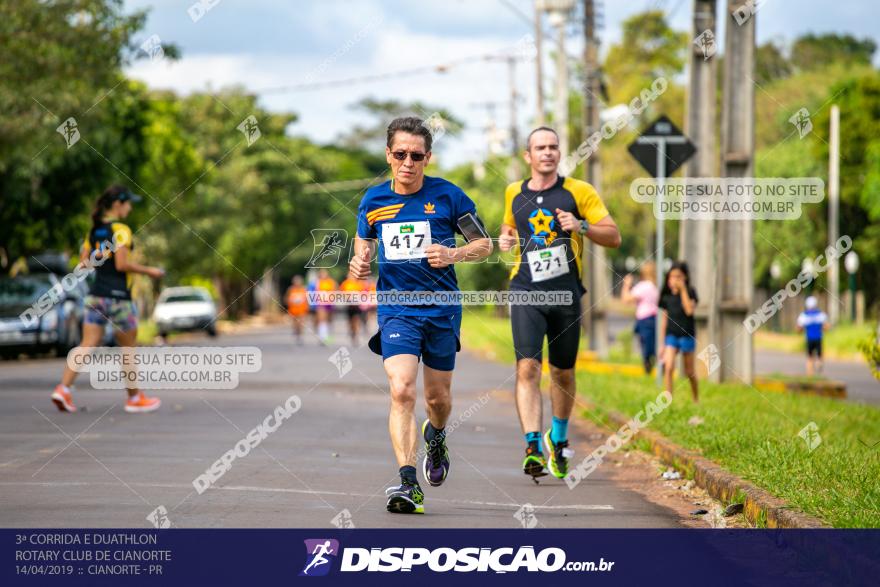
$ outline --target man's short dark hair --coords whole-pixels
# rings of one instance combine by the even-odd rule
[[[391,121],[387,129],[387,146],[389,149],[392,147],[395,134],[399,131],[423,137],[425,145],[426,152],[430,152],[432,145],[432,134],[422,119],[415,117],[400,117]]]
[[[527,138],[526,146],[526,150],[530,150],[530,142],[533,135],[538,132],[543,131],[547,131],[551,132],[556,136],[558,141],[559,136],[555,129],[547,126],[539,126],[530,132]]]

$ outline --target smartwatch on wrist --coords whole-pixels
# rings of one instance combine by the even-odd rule
[[[585,220],[580,220],[580,221],[578,230],[580,234],[585,234],[588,232],[590,224]]]

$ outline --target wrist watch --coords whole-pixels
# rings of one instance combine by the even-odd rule
[[[587,221],[582,219],[579,224],[578,231],[581,234],[585,234],[588,232],[590,225]]]

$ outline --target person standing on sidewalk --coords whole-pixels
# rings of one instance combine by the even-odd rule
[[[646,374],[650,374],[656,359],[656,316],[658,311],[659,293],[654,277],[655,265],[651,260],[642,265],[640,272],[640,281],[634,287],[632,283],[633,279],[631,274],[624,276],[621,294],[621,300],[625,303],[636,303],[636,310],[634,331],[639,338],[643,364]]]
[[[665,389],[672,394],[674,387],[675,360],[678,352],[682,353],[685,374],[689,380],[694,403],[698,403],[698,384],[694,362],[695,358],[696,338],[694,314],[698,300],[697,293],[690,285],[687,262],[679,261],[672,264],[667,274],[660,296],[659,308],[664,310],[660,320],[660,326],[664,347],[660,353],[664,367]]]

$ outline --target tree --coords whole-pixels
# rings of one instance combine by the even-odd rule
[[[820,68],[831,63],[852,64],[858,64],[865,65],[870,64],[876,48],[876,43],[868,38],[860,40],[848,34],[843,35],[831,33],[819,35],[810,33],[799,37],[793,44],[791,54],[791,62],[797,69],[806,70]]]
[[[183,181],[166,182],[162,163],[153,164],[148,183],[155,198],[168,207],[154,206],[148,226],[141,226],[149,256],[163,260],[171,282],[188,280],[200,275],[212,278],[221,297],[221,305],[233,316],[249,308],[255,285],[267,269],[276,267],[283,273],[299,272],[313,253],[312,228],[338,228],[354,234],[359,190],[304,189],[311,184],[376,176],[376,171],[347,150],[322,148],[305,139],[288,137],[285,131],[296,115],[270,113],[258,106],[256,96],[232,88],[216,95],[197,93],[182,99],[169,95],[160,126],[178,127],[186,142],[175,145],[191,154],[195,167]],[[250,146],[238,127],[250,115],[256,120],[261,135]],[[162,153],[169,138],[158,133],[152,150]]]
[[[650,85],[657,77],[664,77],[671,83],[674,77],[682,72],[686,63],[688,46],[690,41],[687,33],[676,31],[670,28],[662,11],[656,10],[636,14],[623,22],[623,36],[620,43],[612,45],[609,49],[603,68],[609,79],[609,92],[612,103],[627,103],[645,87]]]
[[[629,196],[629,187],[634,179],[645,176],[645,172],[626,150],[628,146],[642,129],[661,113],[665,113],[681,127],[684,119],[684,89],[674,81],[684,70],[690,40],[687,34],[670,28],[662,11],[649,11],[632,16],[623,23],[623,39],[610,47],[602,69],[608,80],[608,90],[611,105],[627,106],[659,77],[665,78],[667,85],[665,92],[625,128],[610,139],[601,141],[598,154],[602,162],[602,197],[610,212],[624,229],[624,239],[620,249],[612,252],[610,256],[620,258],[631,255],[640,258],[652,254],[652,243],[656,223],[651,206],[636,202]],[[677,239],[677,223],[667,223],[667,250],[675,251]],[[574,111],[580,116],[580,106]]]
[[[439,118],[444,126],[445,133],[455,136],[463,127],[463,122],[457,118],[445,108],[428,105],[418,101],[409,103],[405,103],[395,100],[378,100],[374,98],[365,98],[352,105],[354,109],[366,112],[374,121],[368,126],[355,125],[347,134],[340,136],[340,142],[347,147],[360,149],[367,152],[383,152],[386,144],[386,130],[389,123],[392,119],[403,116],[415,116],[425,120],[434,116]]]
[[[787,77],[792,73],[793,67],[783,53],[782,49],[775,42],[769,41],[757,47],[755,70],[756,81],[762,85]]]
[[[840,232],[850,236],[853,240],[855,249],[861,258],[863,269],[859,272],[868,300],[876,302],[880,296],[880,274],[868,268],[880,265],[880,166],[880,78],[880,74],[875,70],[869,73],[843,81],[833,86],[828,92],[840,109]],[[823,139],[814,143],[815,157],[821,161],[828,161],[828,132],[830,108],[826,108],[813,120],[814,130]]]
[[[0,191],[4,200],[0,215],[0,249],[8,260],[46,248],[75,249],[86,226],[89,203],[109,182],[126,182],[125,174],[132,177],[142,158],[139,127],[147,111],[143,90],[132,87],[120,74],[121,65],[146,54],[132,43],[132,38],[143,25],[146,13],[123,14],[123,0],[23,0],[0,2],[0,42],[4,54],[0,64]],[[55,129],[70,117],[74,117],[81,140],[69,147]],[[165,44],[166,57],[176,56],[177,50]],[[111,159],[119,169],[114,169],[104,157]]]
[[[823,250],[827,239],[825,218],[827,214],[825,206],[804,203],[801,207],[801,216],[793,220],[755,220],[753,243],[755,247],[753,277],[755,284],[771,289],[776,289],[800,272],[802,260],[808,257],[813,258]],[[801,140],[796,136],[756,151],[755,162],[756,176],[769,178],[800,177],[825,177],[826,169],[811,152],[812,147],[809,141]],[[769,271],[770,265],[775,261],[780,265],[782,283],[772,283]],[[814,238],[804,238],[805,234],[811,234]]]
[[[255,96],[236,89],[181,98],[170,92],[150,92],[142,83],[126,80],[119,72],[120,65],[134,52],[129,39],[142,23],[142,15],[122,16],[119,1],[24,2],[13,11],[6,3],[0,4],[0,13],[11,18],[0,23],[14,58],[0,62],[0,100],[11,111],[0,114],[0,128],[12,130],[0,137],[0,243],[8,260],[54,247],[75,254],[90,223],[89,215],[95,198],[109,183],[123,183],[146,199],[127,220],[135,232],[135,255],[168,269],[167,284],[202,276],[213,278],[228,302],[238,299],[269,267],[300,268],[313,252],[309,229],[329,223],[353,232],[358,190],[304,192],[304,184],[379,176],[385,169],[384,157],[363,158],[357,150],[334,147],[323,149],[307,140],[287,137],[286,130],[296,117],[292,114],[272,114],[258,107]],[[79,140],[68,145],[54,130],[69,112],[75,116]],[[262,136],[250,146],[238,127],[247,116],[254,115]],[[232,313],[247,307],[251,296],[242,296]],[[42,96],[40,105],[29,96]]]
[[[447,172],[445,177],[463,189],[474,201],[479,215],[490,235],[495,239],[499,235],[503,218],[504,198],[505,189],[509,182],[504,172],[510,166],[510,158],[506,157],[491,158],[480,164],[463,164]],[[464,263],[455,266],[461,288],[476,290],[498,290],[506,288],[510,270],[511,253],[502,253],[496,248],[488,259],[475,263]]]
[[[141,11],[128,16],[122,13],[122,0],[20,0],[0,2],[0,39],[4,54],[0,64],[0,158],[0,173],[11,164],[10,153],[21,150],[33,156],[31,148],[45,143],[46,137],[68,116],[81,113],[118,81],[117,74],[122,64],[137,52],[130,39],[144,25],[145,13]]]

